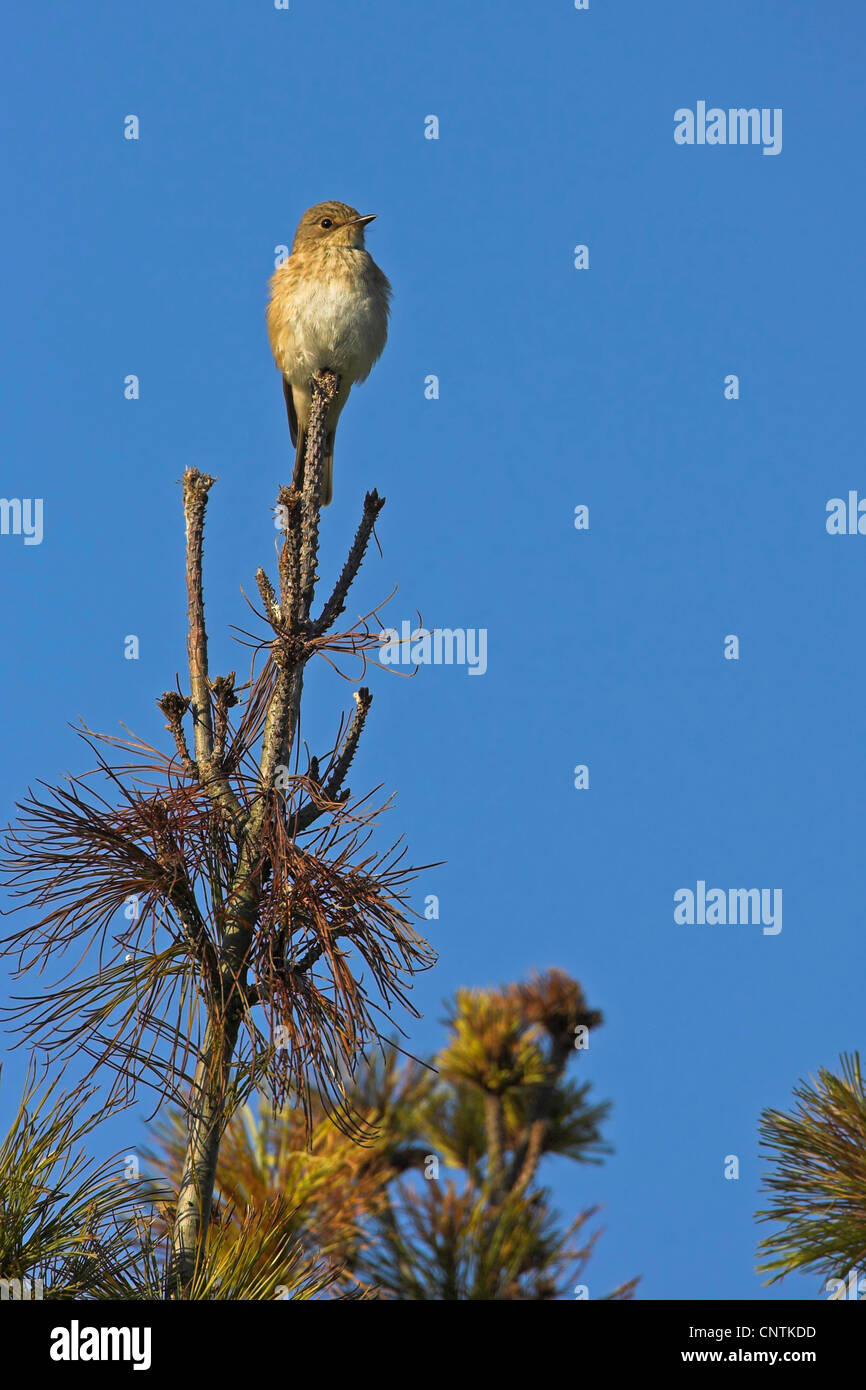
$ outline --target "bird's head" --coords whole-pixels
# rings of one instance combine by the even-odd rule
[[[355,209],[344,203],[332,201],[317,204],[306,211],[299,222],[292,249],[293,253],[300,249],[311,249],[317,246],[326,247],[346,247],[356,249],[364,249],[364,228],[377,214],[361,215]]]

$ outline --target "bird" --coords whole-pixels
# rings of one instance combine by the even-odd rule
[[[339,416],[355,383],[364,381],[383,352],[387,337],[392,286],[365,248],[365,229],[377,214],[361,215],[355,208],[336,200],[314,204],[300,218],[290,254],[272,275],[266,321],[271,350],[282,381],[292,443],[296,446],[294,484],[300,487],[311,404],[311,378],[320,370],[329,370],[340,378],[339,389],[330,407],[327,421],[328,431],[319,502],[323,507],[332,501],[334,437]]]

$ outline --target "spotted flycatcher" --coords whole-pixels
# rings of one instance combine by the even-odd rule
[[[272,276],[266,318],[271,349],[282,379],[292,441],[296,448],[294,483],[300,484],[311,403],[310,377],[324,368],[340,376],[340,388],[329,410],[327,446],[323,469],[320,501],[323,506],[331,502],[334,438],[337,422],[353,384],[365,380],[386,343],[391,285],[364,247],[364,228],[376,215],[363,216],[343,202],[324,202],[309,209],[300,219],[290,255]]]

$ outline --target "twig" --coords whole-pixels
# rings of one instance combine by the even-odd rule
[[[217,677],[209,684],[216,701],[214,737],[214,761],[219,767],[224,757],[228,724],[229,710],[238,704],[238,698],[235,692],[236,671],[232,671],[226,676]]]
[[[195,467],[185,470],[183,481],[183,500],[186,525],[186,579],[188,602],[188,654],[196,762],[206,765],[213,751],[213,736],[208,675],[207,639],[204,612],[202,565],[204,525],[208,494],[216,479],[210,475],[201,473]]]
[[[341,794],[342,785],[353,760],[372,702],[372,695],[368,688],[362,687],[355,695],[356,706],[350,725],[325,784],[320,790],[321,805],[312,800],[300,808],[296,820],[296,834],[306,829],[327,810],[329,805],[337,804],[340,797],[347,799],[348,793]],[[318,778],[310,778],[314,783],[318,782]]]
[[[327,443],[327,425],[329,408],[339,389],[340,379],[336,374],[321,370],[312,379],[312,400],[307,432],[302,501],[300,560],[301,622],[308,621],[315,588],[320,510],[321,478]]]
[[[184,771],[191,777],[198,778],[198,769],[190,754],[182,721],[190,706],[190,699],[181,695],[176,691],[168,691],[156,702],[167,720],[166,728],[172,733]]]
[[[363,514],[348,556],[331,595],[325,604],[320,617],[312,624],[312,632],[317,636],[326,633],[343,611],[348,592],[358,572],[377,519],[386,502],[374,489],[365,496]]]
[[[298,631],[301,608],[300,551],[301,494],[294,488],[281,487],[278,497],[278,505],[284,518],[284,541],[279,560],[280,594],[280,607],[283,620],[291,631]]]
[[[201,784],[237,826],[244,824],[245,813],[221,767],[222,755],[214,757],[214,732],[211,701],[211,684],[208,678],[208,658],[203,595],[203,536],[208,493],[216,480],[210,475],[201,473],[195,468],[189,468],[183,475],[183,500],[186,525],[186,579],[188,602],[188,654],[194,734],[195,761]]]

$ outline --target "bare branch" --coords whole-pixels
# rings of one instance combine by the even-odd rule
[[[294,488],[281,487],[278,496],[278,506],[284,521],[284,541],[279,560],[280,594],[280,609],[283,620],[293,632],[299,629],[301,609],[300,550],[301,510],[301,494]]]
[[[189,698],[181,695],[176,691],[168,691],[156,702],[168,721],[166,727],[173,735],[180,760],[185,772],[192,777],[198,778],[198,769],[189,752],[182,721],[185,714],[189,711],[191,702]]]
[[[213,738],[210,697],[208,685],[208,661],[203,592],[203,535],[208,493],[215,481],[213,477],[192,467],[183,474],[183,499],[186,524],[186,577],[188,604],[188,653],[196,762],[203,766],[207,764],[213,752]]]
[[[320,371],[312,379],[312,398],[306,445],[301,531],[300,561],[301,621],[306,623],[309,619],[317,575],[318,543],[321,479],[327,443],[327,425],[329,408],[339,389],[340,378],[332,372]]]
[[[214,762],[217,766],[221,765],[225,752],[229,710],[238,704],[238,698],[235,692],[236,671],[232,671],[226,676],[217,677],[209,684],[216,700],[214,740]]]
[[[265,617],[276,631],[280,631],[284,623],[284,616],[277,600],[274,588],[264,569],[260,567],[256,573],[256,580],[263,606]]]
[[[374,490],[365,495],[363,514],[347,559],[331,595],[325,604],[319,618],[313,624],[312,629],[315,636],[327,632],[343,611],[348,592],[357,575],[378,517],[386,501]]]
[[[342,796],[343,801],[348,797],[348,792],[342,793],[342,785],[353,760],[372,702],[372,695],[368,688],[362,687],[355,695],[356,707],[349,728],[333,764],[326,782],[320,791],[320,795],[299,810],[295,823],[297,834],[306,829]],[[310,777],[313,784],[318,783],[318,777]]]

